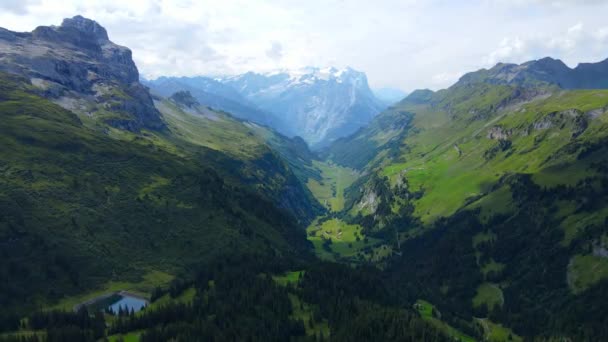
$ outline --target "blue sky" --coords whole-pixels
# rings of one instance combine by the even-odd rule
[[[16,31],[30,31],[39,25],[58,25],[63,18],[79,14],[94,19],[107,28],[112,40],[133,50],[136,63],[144,76],[152,78],[162,75],[219,75],[308,66],[350,66],[367,73],[371,85],[375,87],[395,87],[408,91],[418,88],[440,89],[450,85],[466,72],[493,65],[497,62],[519,62],[549,56],[563,59],[570,67],[582,62],[594,62],[608,58],[608,1],[588,0],[477,0],[466,1],[428,0],[345,1],[321,0],[294,1],[230,0],[215,1],[169,0],[0,0],[0,26]]]

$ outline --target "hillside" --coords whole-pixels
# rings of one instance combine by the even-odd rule
[[[153,98],[138,81],[138,72],[128,49],[111,43],[104,28],[92,20],[77,16],[58,27],[39,27],[32,33],[17,33],[4,30],[0,40],[0,69],[8,71],[0,73],[0,131],[3,178],[1,182],[0,251],[3,256],[0,271],[4,280],[0,301],[6,315],[16,312],[26,312],[34,307],[47,306],[65,297],[105,286],[110,281],[137,281],[161,271],[173,276],[194,264],[201,265],[233,253],[267,256],[306,257],[309,247],[302,229],[323,209],[291,170],[291,166],[304,168],[305,160],[300,164],[299,152],[286,153],[289,163],[269,146],[270,137],[282,137],[273,133],[260,136],[243,122],[226,113],[214,111],[194,102],[190,94],[178,94],[170,99]]]
[[[218,112],[202,105],[188,92],[177,92],[168,99],[157,99],[155,105],[161,113],[168,127],[168,134],[163,137],[184,150],[191,150],[193,146],[202,146],[221,153],[221,157],[209,158],[206,162],[224,174],[232,176],[239,183],[251,186],[258,193],[267,196],[280,208],[286,209],[295,216],[299,223],[305,225],[323,210],[304,185],[309,177],[318,177],[317,172],[312,166],[312,155],[305,144],[285,137],[267,128],[250,122],[238,120],[226,112]]]
[[[324,155],[338,163],[361,170],[364,174],[346,192],[345,221],[364,226],[363,232],[391,242],[394,256],[388,260],[388,271],[406,292],[427,300],[469,322],[478,317],[502,323],[522,336],[569,336],[574,339],[594,339],[605,334],[603,319],[580,311],[601,312],[598,294],[606,291],[608,262],[603,253],[606,248],[608,181],[606,174],[608,137],[608,89],[593,90],[562,88],[560,82],[546,82],[557,77],[549,67],[541,74],[527,73],[508,82],[497,82],[502,76],[488,76],[487,69],[466,75],[452,87],[437,92],[416,91],[398,104],[377,116],[370,125],[351,136],[340,140],[324,151]],[[601,68],[597,65],[586,65],[573,70]],[[349,155],[349,150],[360,151]]]
[[[376,338],[418,341],[451,341],[449,335],[418,316],[414,310],[395,306],[379,272],[372,268],[359,270],[336,264],[318,263],[311,258],[303,230],[287,212],[276,208],[259,187],[276,185],[256,172],[258,186],[251,187],[242,182],[248,168],[238,166],[258,163],[260,153],[270,153],[261,141],[287,139],[260,127],[242,124],[228,115],[198,105],[189,93],[178,93],[169,98],[155,101],[168,129],[163,133],[147,131],[137,134],[108,127],[108,135],[84,126],[78,116],[35,94],[37,89],[26,80],[13,75],[0,74],[0,134],[4,176],[0,183],[2,278],[12,280],[2,284],[0,327],[2,341],[30,341],[120,339],[157,340],[201,338],[239,340],[245,337],[257,340],[292,338],[347,340]],[[73,306],[125,288],[153,301],[148,308],[138,313],[110,315],[84,308],[74,313]],[[285,155],[306,155],[296,140],[293,151],[283,146]],[[270,164],[260,169],[271,172]]]
[[[232,251],[277,255],[298,255],[307,249],[303,231],[287,213],[276,209],[268,199],[230,177],[218,173],[210,161],[221,162],[222,158],[204,148],[191,145],[190,152],[176,144],[169,149],[160,136],[150,133],[138,135],[116,130],[111,134],[120,134],[122,138],[116,139],[85,127],[78,116],[33,93],[36,89],[22,79],[2,73],[0,93],[0,128],[2,143],[1,219],[2,277],[11,281],[2,283],[2,302],[6,313],[15,305],[23,309],[75,293],[113,279],[137,279],[147,270],[154,269],[174,272],[189,264],[210,261]]]

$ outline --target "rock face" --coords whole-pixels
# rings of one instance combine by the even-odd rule
[[[274,128],[289,136],[300,136],[311,145],[318,148],[326,145],[339,138],[351,134],[371,121],[370,120],[386,106],[374,96],[368,85],[366,75],[350,68],[340,69],[330,68],[322,69],[309,67],[293,71],[283,71],[265,74],[260,74],[251,72],[241,75],[218,79],[221,82],[232,87],[248,100],[264,111],[272,114],[275,120]]]
[[[510,130],[506,130],[503,128],[498,126],[494,126],[489,129],[487,134],[487,138],[489,139],[496,140],[507,140],[512,135],[512,131]]]
[[[456,85],[464,85],[474,83],[506,84],[510,85],[527,86],[532,87],[544,84],[553,85],[566,89],[603,89],[608,88],[608,59],[597,63],[582,63],[574,68],[570,68],[560,60],[547,57],[539,60],[531,61],[521,64],[512,64],[500,63],[490,69],[484,69],[466,74],[460,79]]]
[[[30,33],[19,33],[0,28],[0,71],[22,75],[30,79],[33,85],[39,88],[42,94],[68,109],[80,114],[95,117],[113,126],[134,131],[144,128],[153,129],[162,129],[164,125],[146,88],[139,83],[139,73],[133,61],[131,52],[128,48],[117,45],[111,42],[105,29],[95,21],[78,16],[64,20],[61,26],[40,26]]]
[[[189,91],[178,91],[169,97],[169,99],[176,103],[184,106],[188,108],[192,108],[201,104],[193,97]]]

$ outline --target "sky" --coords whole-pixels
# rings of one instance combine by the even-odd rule
[[[559,58],[572,67],[581,62],[596,62],[608,58],[608,0],[361,0],[247,0],[218,0],[212,1],[174,0],[0,0],[0,26],[15,31],[30,31],[41,25],[59,25],[63,18],[79,14],[97,21],[106,28],[112,41],[130,48],[141,74],[148,79],[160,76],[230,75],[251,71],[261,72],[310,66],[352,67],[365,72],[372,88],[390,87],[408,91],[422,88],[439,89],[451,86],[463,73],[493,66],[498,62],[518,63],[547,56]]]

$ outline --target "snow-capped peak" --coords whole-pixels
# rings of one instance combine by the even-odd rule
[[[343,81],[343,76],[349,75],[355,73],[359,73],[349,67],[343,68],[327,67],[323,68],[307,66],[302,68],[294,69],[286,69],[276,70],[265,74],[268,76],[283,74],[288,75],[290,80],[295,81],[301,80],[307,83],[316,80],[330,81],[329,80]]]
[[[235,89],[261,109],[276,115],[277,127],[282,134],[302,136],[309,144],[320,146],[340,137],[350,134],[371,120],[383,107],[382,103],[376,99],[369,88],[365,74],[348,67],[343,68],[329,67],[306,67],[294,69],[281,69],[263,73],[251,72],[227,78],[222,81]]]

